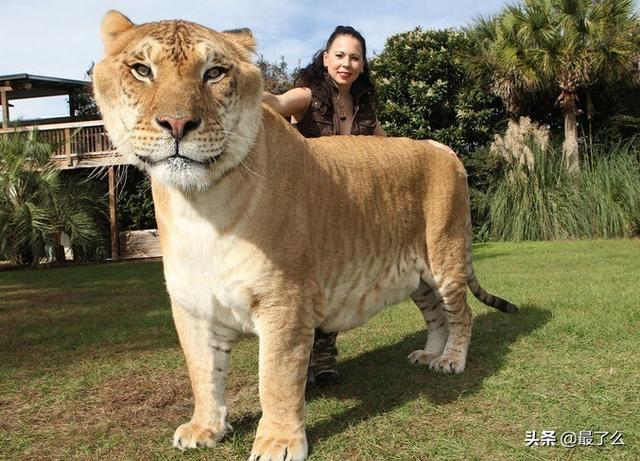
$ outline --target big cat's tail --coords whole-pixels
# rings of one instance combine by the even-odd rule
[[[506,300],[491,294],[482,288],[474,272],[472,261],[472,235],[471,220],[469,215],[466,254],[467,284],[473,294],[478,300],[484,304],[506,313],[514,313],[518,311],[518,308],[513,304]]]
[[[514,313],[518,311],[518,308],[513,304],[506,300],[489,293],[481,287],[471,267],[471,273],[468,273],[467,281],[470,289],[477,299],[484,304],[506,313]]]

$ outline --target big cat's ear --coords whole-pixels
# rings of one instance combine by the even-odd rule
[[[255,39],[250,29],[246,28],[237,29],[222,31],[223,35],[232,41],[242,46],[246,50],[251,53],[254,53],[256,50],[257,44]]]
[[[118,11],[114,10],[109,10],[104,17],[101,24],[101,36],[106,50],[108,50],[119,36],[124,32],[134,27],[134,24],[128,18]]]

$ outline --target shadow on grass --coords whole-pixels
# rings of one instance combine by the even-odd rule
[[[126,262],[66,267],[53,270],[10,272],[0,282],[0,351],[0,368],[37,374],[44,369],[58,369],[72,366],[75,362],[121,352],[154,350],[160,347],[174,347],[177,342],[163,283],[161,263],[147,261],[138,263]]]
[[[487,260],[501,258],[514,255],[512,253],[504,252],[479,253],[475,252],[474,254],[473,252],[473,261],[476,262],[482,260]]]
[[[343,377],[343,385],[312,391],[307,400],[312,400],[320,396],[342,399],[354,399],[360,402],[357,406],[307,428],[307,436],[311,446],[316,441],[341,432],[351,426],[375,416],[386,413],[415,399],[424,396],[437,405],[445,405],[467,395],[472,395],[480,390],[485,379],[495,374],[504,367],[508,351],[519,338],[529,335],[549,322],[552,314],[549,310],[530,305],[523,307],[515,316],[496,312],[481,314],[475,318],[472,342],[469,351],[466,370],[460,375],[451,376],[436,374],[425,367],[409,365],[406,357],[412,351],[423,347],[426,337],[424,332],[412,334],[392,346],[383,347],[339,363],[338,367]],[[233,423],[235,430],[243,433],[254,431],[259,415],[248,415]]]
[[[44,290],[35,291],[30,297],[24,296],[25,302],[18,306],[7,301],[5,310],[0,309],[0,349],[5,353],[0,355],[0,367],[9,370],[38,374],[43,370],[55,369],[59,371],[87,359],[103,358],[125,352],[144,352],[176,346],[177,340],[168,302],[163,295],[144,296],[145,291],[135,291],[131,294],[116,292],[107,285],[99,289],[62,296],[52,296]]]

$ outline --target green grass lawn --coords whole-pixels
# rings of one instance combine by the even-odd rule
[[[311,449],[310,460],[570,460],[640,459],[640,240],[547,243],[486,244],[475,247],[475,267],[483,287],[522,306],[519,314],[505,315],[471,301],[475,315],[474,334],[464,374],[446,377],[408,364],[405,356],[424,345],[426,335],[420,311],[408,302],[383,312],[367,325],[339,336],[341,386],[315,392],[308,397],[307,433]],[[192,398],[183,358],[177,343],[159,262],[122,263],[0,273],[0,459],[217,460],[243,460],[248,457],[260,410],[257,394],[257,339],[243,338],[234,350],[227,394],[233,433],[215,448],[184,452],[172,449],[170,440],[176,427],[191,416]],[[622,431],[625,446],[583,447],[525,447],[525,431]]]

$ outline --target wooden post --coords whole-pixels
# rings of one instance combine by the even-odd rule
[[[3,129],[9,128],[9,105],[8,101],[7,92],[13,89],[9,86],[0,86],[0,94],[2,107],[3,119]]]
[[[113,166],[110,166],[108,171],[109,191],[109,210],[110,224],[111,250],[112,260],[118,260],[120,255],[119,252],[118,229],[117,225],[116,200],[117,200],[116,191],[115,171]]]
[[[72,154],[71,141],[71,129],[69,128],[65,128],[64,131],[64,152],[66,156],[67,160],[67,166],[73,166]]]

